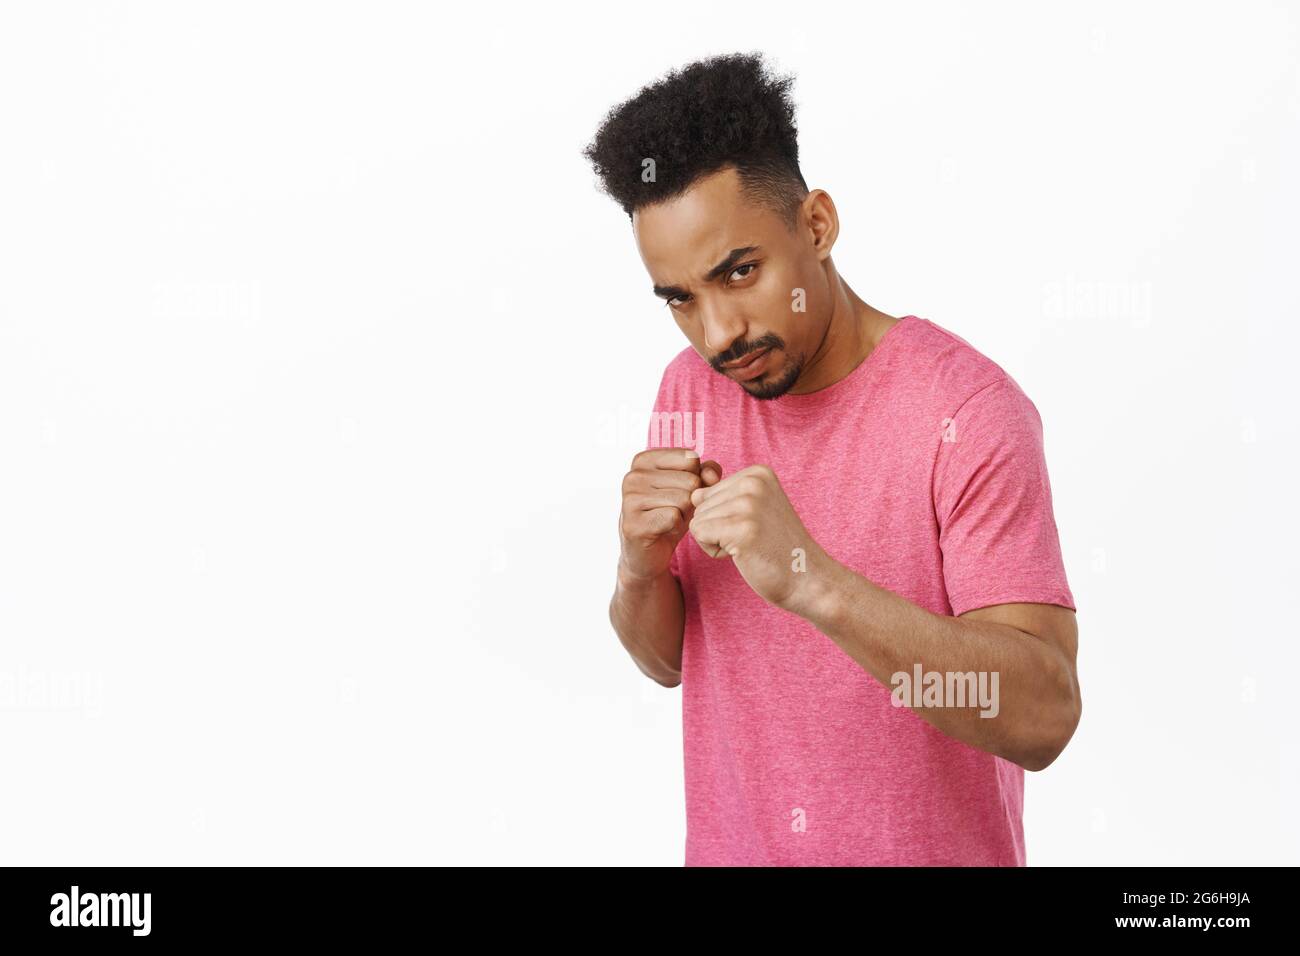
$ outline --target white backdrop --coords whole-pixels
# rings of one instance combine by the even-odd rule
[[[712,53],[758,50],[795,75],[803,171],[832,194],[842,219],[835,264],[863,299],[894,316],[914,312],[956,332],[1011,372],[1041,411],[1066,570],[1079,607],[1083,720],[1067,751],[1045,772],[1025,775],[1029,864],[1294,864],[1299,862],[1295,590],[1300,121],[1300,13],[1294,4],[896,4],[691,3],[650,5],[216,4],[6,4],[0,27],[0,862],[16,864],[382,863],[681,864],[684,838],[680,695],[643,678],[609,626],[620,478],[639,446],[663,366],[687,343],[650,290],[624,214],[600,192],[580,153],[607,109],[671,68]]]

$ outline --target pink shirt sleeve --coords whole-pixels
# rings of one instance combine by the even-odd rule
[[[1011,378],[1004,377],[975,393],[948,419],[940,424],[942,437],[936,459],[932,487],[946,589],[954,617],[976,608],[1005,603],[1048,603],[1075,609],[1063,566],[1044,451],[1042,425],[1036,407]]]

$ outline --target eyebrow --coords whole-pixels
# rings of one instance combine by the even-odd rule
[[[705,281],[709,282],[731,271],[739,259],[762,248],[758,246],[746,246],[731,250],[723,260],[709,270],[705,277]],[[687,294],[685,290],[677,286],[661,286],[655,285],[652,290],[656,296],[666,299],[670,299]]]

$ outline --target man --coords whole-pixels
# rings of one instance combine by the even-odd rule
[[[830,195],[808,188],[799,169],[789,78],[774,77],[757,57],[730,54],[676,70],[610,112],[586,152],[607,191],[628,213],[636,243],[655,290],[690,343],[667,367],[657,396],[650,448],[636,456],[623,482],[620,559],[609,618],[640,670],[665,687],[683,686],[687,865],[1026,865],[1022,820],[1024,770],[1042,770],[1062,752],[1080,720],[1075,611],[1060,553],[1038,411],[1011,377],[963,339],[918,315],[889,316],[859,299],[830,258],[840,224]]]

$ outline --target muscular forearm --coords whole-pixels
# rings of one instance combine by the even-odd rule
[[[684,618],[683,600],[680,586],[673,574],[666,572],[648,580],[632,577],[620,564],[615,592],[610,603],[610,620],[623,645],[643,672],[658,683],[671,688],[680,684]]]
[[[982,718],[980,706],[912,706],[913,711],[947,735],[1036,771],[1051,763],[1069,739],[1078,720],[1077,690],[1068,663],[1056,648],[1032,634],[1006,625],[933,614],[821,554],[808,567],[806,583],[789,609],[810,621],[886,687],[894,688],[894,675],[903,672],[912,678],[919,663],[923,673],[957,674],[971,672],[997,675],[997,715]]]

